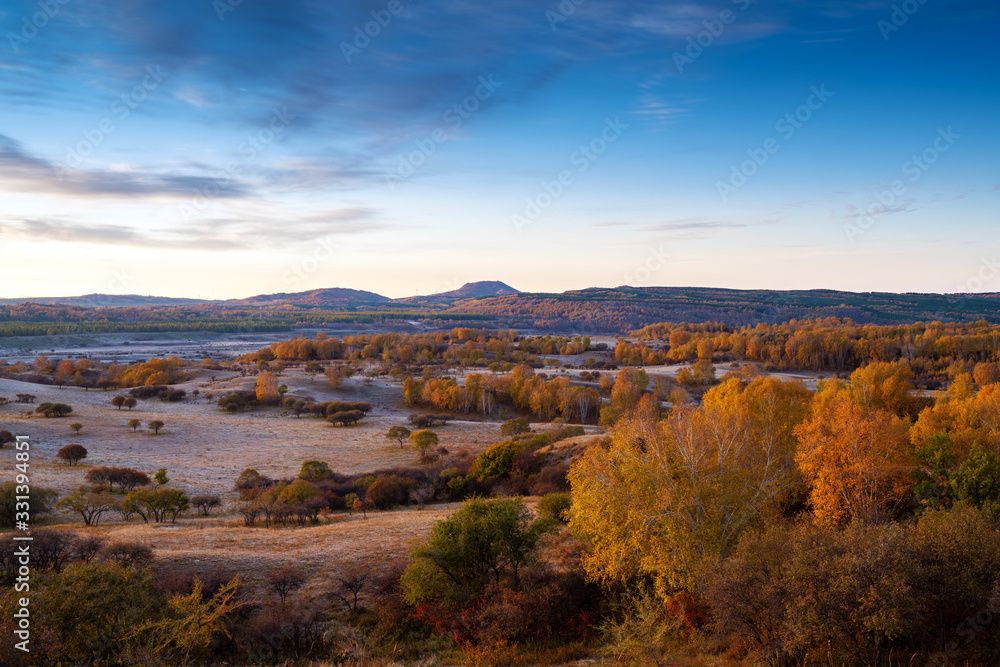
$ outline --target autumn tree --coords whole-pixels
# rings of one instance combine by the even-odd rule
[[[75,466],[86,457],[88,453],[86,448],[78,444],[70,444],[61,448],[57,453],[58,458],[71,466]]]
[[[137,429],[137,428],[141,426],[141,420],[137,419],[130,419],[127,425],[132,428],[134,433]]]
[[[80,514],[86,526],[97,525],[102,515],[115,507],[117,502],[109,493],[101,491],[93,491],[87,487],[82,487],[57,502],[57,507],[66,509]]]
[[[131,411],[137,404],[137,399],[133,397],[129,397],[124,399],[123,405]]]
[[[162,420],[153,420],[148,423],[148,428],[153,430],[154,434],[158,434],[161,429],[166,425]]]
[[[257,400],[266,404],[272,404],[277,403],[280,399],[278,378],[274,373],[268,372],[263,372],[258,377],[255,387],[255,392]]]
[[[407,428],[403,426],[392,426],[386,434],[387,438],[396,440],[401,448],[402,450],[404,441],[411,435],[411,431]]]
[[[83,427],[82,423],[77,422],[73,422],[75,423],[70,424],[70,428],[75,434],[79,434]]]
[[[193,507],[203,516],[209,516],[212,509],[221,506],[221,499],[218,495],[212,494],[205,494],[192,496],[190,502]]]
[[[351,612],[358,613],[359,595],[375,581],[375,574],[370,566],[359,562],[355,562],[337,569],[336,573],[333,577],[334,586],[332,590],[334,596],[345,604]]]
[[[880,362],[867,365],[854,371],[851,376],[849,390],[855,402],[867,410],[881,410],[902,416],[908,412],[911,401],[910,393],[913,389],[912,373],[908,365],[901,363],[892,363]]]
[[[746,387],[735,377],[706,393],[702,407],[677,407],[666,421],[658,422],[652,406],[628,413],[615,427],[609,447],[592,446],[575,462],[568,475],[572,488],[571,527],[591,542],[585,565],[591,577],[607,582],[626,581],[644,574],[651,575],[661,596],[673,589],[694,587],[699,564],[706,558],[724,559],[745,529],[758,523],[765,508],[792,484],[792,443],[784,428],[804,413],[799,406],[807,393],[801,386],[756,382]]]
[[[267,576],[267,585],[278,594],[281,604],[284,605],[287,597],[290,593],[302,587],[307,580],[305,573],[299,568],[293,565],[285,565],[277,569],[270,571]]]
[[[908,422],[887,410],[877,406],[897,405],[894,392],[885,392],[869,388],[860,392],[856,386],[848,390],[831,383],[817,394],[810,417],[795,429],[800,442],[795,460],[811,487],[810,500],[817,518],[822,524],[833,525],[846,521],[872,522],[896,510],[909,488],[909,475],[912,465],[908,444]]]
[[[437,435],[434,431],[427,429],[422,429],[411,434],[409,438],[414,447],[421,455],[425,454],[428,450],[438,445],[439,439]]]

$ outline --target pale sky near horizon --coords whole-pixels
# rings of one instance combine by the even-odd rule
[[[363,289],[394,297],[445,291],[476,280],[501,280],[520,290],[549,292],[621,284],[915,292],[999,292],[1000,168],[1000,12],[993,1],[923,2],[919,0],[654,2],[641,0],[517,0],[490,4],[458,0],[287,1],[191,0],[120,2],[66,0],[0,1],[0,256],[4,261],[0,298],[120,293],[220,299],[328,287]]]

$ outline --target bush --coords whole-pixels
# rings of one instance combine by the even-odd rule
[[[186,397],[186,391],[182,389],[169,389],[161,393],[160,400],[168,402],[178,402],[182,400]]]
[[[364,416],[364,413],[358,410],[347,410],[349,411],[336,412],[327,417],[327,421],[332,424],[339,424],[343,426],[352,425],[362,420]]]
[[[40,404],[36,407],[35,412],[39,414],[43,414],[46,418],[53,417],[64,417],[74,412],[71,406],[61,403],[53,403],[45,402]]]
[[[322,478],[331,473],[331,470],[328,464],[322,461],[314,460],[308,460],[303,463],[298,477],[307,481],[314,482]]]
[[[368,488],[364,497],[372,502],[375,509],[386,510],[398,505],[407,504],[409,497],[409,491],[416,486],[411,480],[392,475],[393,476],[379,476]]]
[[[571,504],[571,499],[569,494],[564,492],[553,492],[545,495],[540,499],[537,505],[537,512],[540,517],[553,519],[565,523],[568,521],[568,514]]]
[[[139,386],[131,389],[128,394],[137,399],[144,400],[154,398],[159,396],[168,390],[167,386],[154,384],[154,385]]]
[[[505,477],[511,473],[515,458],[522,450],[522,444],[508,440],[499,443],[495,443],[478,455],[472,467],[472,474],[481,481],[487,479]]]
[[[143,543],[135,542],[120,542],[107,545],[99,552],[100,558],[106,562],[113,562],[123,567],[143,568],[152,562],[154,556],[151,548]]]
[[[524,417],[514,418],[507,421],[501,426],[501,434],[507,437],[528,433],[530,432],[530,428],[528,419]]]
[[[152,481],[147,474],[131,468],[102,466],[89,470],[85,477],[86,481],[95,486],[107,486],[109,491],[114,491],[115,484],[119,487],[119,491],[123,493],[128,492],[136,488],[149,485]]]
[[[241,499],[249,497],[254,489],[266,489],[274,484],[274,480],[266,476],[260,474],[256,469],[248,468],[243,471],[238,477],[235,483],[235,488],[240,494]]]

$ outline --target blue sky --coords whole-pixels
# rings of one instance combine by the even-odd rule
[[[476,3],[463,0],[289,1],[188,0],[119,2],[40,0],[0,3],[0,250],[4,259],[3,298],[104,292],[218,298],[336,286],[366,289],[394,297],[451,290],[468,281],[499,279],[525,291],[549,291],[628,284],[871,291],[1000,292],[1000,273],[995,267],[1000,189],[1000,45],[1000,13],[993,2],[878,2],[735,1],[671,3],[638,0]]]

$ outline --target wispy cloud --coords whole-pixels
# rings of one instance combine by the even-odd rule
[[[161,174],[117,169],[82,169],[68,168],[29,154],[18,142],[7,136],[0,134],[0,189],[11,191],[25,191],[99,197],[190,197],[192,193],[215,183],[215,179],[206,175]],[[250,196],[252,189],[249,185],[235,180],[219,186],[219,198],[238,198]]]
[[[221,217],[203,220],[196,225],[154,229],[143,229],[118,225],[98,224],[74,220],[63,217],[0,220],[0,237],[11,240],[139,247],[162,249],[207,250],[220,251],[268,248],[288,248],[312,242],[323,237],[356,235],[386,230],[391,226],[379,220],[375,212],[364,207],[325,210],[297,216],[274,214],[255,217]]]

